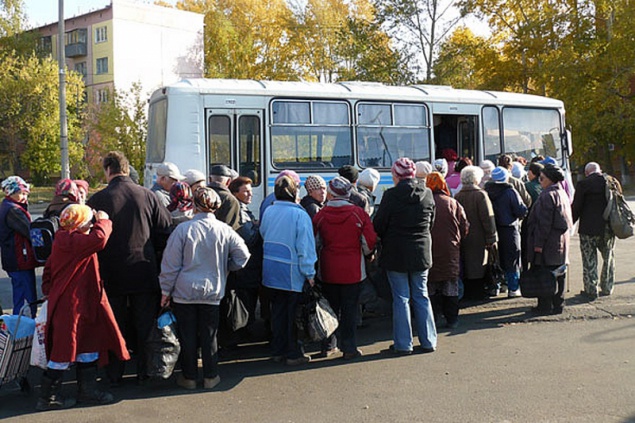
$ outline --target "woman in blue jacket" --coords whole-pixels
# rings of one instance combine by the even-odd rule
[[[284,362],[288,365],[304,364],[310,361],[310,356],[304,354],[295,332],[295,316],[297,307],[302,295],[302,289],[305,281],[313,286],[317,258],[311,218],[298,203],[298,185],[291,177],[283,176],[276,179],[274,190],[276,201],[267,208],[261,219],[260,231],[264,241],[263,285],[271,289],[272,319],[272,360],[276,362]]]

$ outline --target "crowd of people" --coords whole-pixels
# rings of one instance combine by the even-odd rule
[[[272,193],[261,203],[259,219],[251,212],[252,180],[222,165],[211,166],[208,181],[201,171],[190,169],[182,174],[176,165],[166,162],[157,167],[155,184],[150,191],[131,179],[129,162],[121,152],[109,152],[102,160],[108,186],[88,198],[88,183],[62,178],[44,217],[57,216],[61,225],[44,268],[42,291],[49,301],[46,335],[47,364],[36,409],[45,411],[73,406],[76,400],[60,394],[64,371],[76,363],[80,402],[106,404],[114,398],[96,384],[98,363],[105,365],[109,383],[121,384],[130,350],[137,358],[136,378],[141,385],[148,379],[146,340],[161,309],[171,307],[176,319],[181,349],[178,385],[185,389],[197,389],[199,357],[202,362],[202,387],[211,390],[219,383],[218,347],[235,345],[253,328],[258,308],[270,335],[271,361],[292,366],[311,362],[296,328],[296,314],[308,286],[318,285],[339,319],[338,330],[320,343],[320,357],[340,356],[349,361],[364,355],[357,343],[357,330],[361,315],[360,296],[371,267],[385,273],[392,299],[392,345],[382,353],[394,356],[434,352],[437,347],[437,328],[457,328],[461,298],[481,300],[507,293],[508,298],[520,297],[520,271],[536,264],[553,270],[567,263],[572,225],[579,219],[585,296],[591,300],[614,291],[614,237],[606,225],[597,225],[606,204],[604,193],[606,179],[597,163],[589,163],[575,193],[554,159],[538,157],[530,163],[503,153],[496,166],[487,159],[476,167],[468,157],[458,157],[454,151],[443,151],[443,157],[431,163],[400,158],[390,168],[394,186],[385,190],[379,205],[374,194],[381,178],[377,169],[343,166],[328,183],[320,175],[307,175],[304,184],[306,195],[300,199],[301,179],[292,169],[279,172]],[[5,198],[0,207],[0,243],[3,267],[13,284],[14,313],[36,300],[35,267],[29,235],[28,184],[16,175],[2,181]],[[538,298],[535,314],[563,313],[565,273],[558,274],[556,295]],[[238,329],[228,319],[228,299],[240,300],[249,317]],[[491,275],[495,264],[504,270],[504,285]],[[601,253],[605,264],[598,279],[597,250]],[[413,340],[413,318],[419,342]]]

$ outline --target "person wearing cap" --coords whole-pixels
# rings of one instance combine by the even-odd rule
[[[42,411],[66,408],[75,404],[75,399],[65,399],[60,395],[63,373],[75,362],[78,385],[78,403],[110,404],[114,399],[111,393],[100,390],[97,383],[97,365],[107,363],[109,351],[121,360],[129,360],[130,356],[108,300],[104,292],[99,267],[97,253],[104,249],[112,233],[112,223],[104,211],[93,212],[87,205],[71,204],[63,210],[60,217],[60,229],[56,234],[51,254],[45,266],[42,278],[42,292],[48,299],[48,314],[45,330],[45,342],[48,360],[47,367],[42,377],[41,389],[36,409]]]
[[[198,347],[200,346],[203,365],[203,389],[212,389],[221,382],[218,372],[217,334],[220,318],[220,303],[225,294],[228,272],[244,268],[250,256],[249,251],[242,238],[228,226],[215,218],[215,213],[221,205],[221,201],[214,189],[201,187],[194,192],[194,200],[195,214],[192,220],[181,224],[171,234],[166,247],[161,265],[160,284],[162,293],[161,306],[166,307],[171,303],[176,318],[181,348],[180,361],[183,370],[177,379],[177,384],[184,389],[192,390],[196,388],[198,376]]]
[[[349,199],[350,202],[362,208],[370,217],[370,207],[367,200],[366,196],[362,195],[358,192],[356,184],[359,177],[359,171],[354,167],[350,165],[344,165],[338,169],[338,174],[348,180],[352,185],[351,193]]]
[[[162,205],[167,208],[170,203],[170,197],[169,193],[172,185],[178,181],[184,180],[185,178],[180,172],[178,168],[174,163],[169,162],[165,162],[157,166],[156,174],[157,178],[155,184],[151,187],[151,191],[155,192]]]
[[[31,303],[37,300],[35,271],[34,270],[37,265],[30,239],[30,229],[31,217],[28,211],[28,195],[31,187],[19,176],[10,176],[0,183],[5,196],[0,206],[0,251],[2,267],[11,279],[13,295],[13,314],[18,314],[24,303]],[[37,308],[34,304],[31,308],[31,316],[35,316]]]
[[[304,186],[308,194],[301,199],[300,204],[307,212],[312,219],[319,211],[323,207],[326,200],[327,193],[326,192],[326,183],[322,177],[318,175],[310,175],[306,178]]]
[[[492,247],[497,243],[497,233],[493,207],[488,195],[480,186],[483,170],[477,166],[467,166],[461,172],[461,190],[455,195],[455,199],[463,206],[470,226],[468,234],[461,242],[461,258],[463,266],[464,299],[482,300],[486,296],[498,296],[498,288],[487,277],[487,265],[491,254],[495,253]]]
[[[113,231],[105,248],[98,253],[100,270],[104,283],[104,287],[119,327],[127,342],[137,341],[129,347],[137,352],[137,378],[141,384],[147,377],[147,369],[146,340],[159,310],[160,292],[158,277],[159,265],[156,252],[161,250],[168,235],[172,221],[169,211],[159,201],[158,197],[151,191],[134,183],[129,176],[129,163],[123,153],[111,150],[101,161],[108,184],[106,188],[92,195],[86,204],[96,210],[102,210],[108,214],[113,225]],[[123,362],[112,356],[107,367],[108,378],[113,385],[121,383],[125,367]],[[136,333],[136,338],[132,338],[132,333]]]
[[[539,179],[542,190],[528,218],[528,261],[534,265],[541,265],[550,270],[554,270],[568,263],[568,257],[570,238],[570,230],[573,225],[572,211],[567,194],[559,183],[564,180],[565,175],[562,169],[556,165],[547,164],[541,171]],[[555,295],[543,297],[538,297],[538,305],[534,310],[540,314],[562,314],[564,305],[565,278],[566,272],[559,272],[557,279],[557,291]]]
[[[221,205],[215,213],[215,218],[231,226],[234,230],[238,230],[240,226],[241,207],[239,201],[232,194],[229,189],[229,185],[232,180],[232,172],[226,165],[214,165],[210,167],[210,174],[209,176],[210,182],[208,186],[216,191],[221,201]]]
[[[376,197],[374,193],[379,183],[381,177],[378,171],[372,168],[365,168],[359,175],[357,183],[357,189],[360,194],[366,197],[367,203],[369,207],[368,213],[371,218],[374,214],[375,208]]]
[[[498,159],[498,166],[506,169],[508,173],[507,182],[512,185],[514,189],[518,192],[523,202],[528,209],[531,205],[531,197],[526,189],[523,181],[517,178],[512,175],[513,163],[514,163],[511,155],[507,154],[501,154]]]
[[[311,219],[303,208],[297,204],[299,185],[290,175],[278,176],[274,188],[276,201],[266,209],[261,218],[260,232],[264,240],[263,285],[269,289],[271,297],[272,329],[272,361],[282,363],[292,366],[308,363],[312,357],[305,354],[297,338],[295,323],[296,311],[302,297],[304,283],[314,284],[316,256],[315,241]]]
[[[499,242],[498,252],[501,268],[504,270],[508,289],[508,297],[520,297],[519,280],[521,264],[521,251],[520,224],[519,220],[525,217],[528,211],[519,194],[509,182],[510,175],[507,168],[499,166],[492,171],[490,181],[486,183],[485,190],[488,194],[493,206]]]
[[[43,214],[43,218],[50,218],[54,216],[59,217],[64,208],[71,204],[80,204],[80,193],[78,187],[74,181],[70,179],[61,179],[56,185],[55,194],[52,200],[47,207]]]
[[[318,265],[318,278],[322,283],[323,293],[339,319],[339,325],[336,333],[322,342],[322,356],[328,357],[342,350],[344,359],[349,360],[361,356],[362,352],[357,347],[356,335],[358,306],[361,291],[362,281],[366,279],[365,256],[369,256],[373,253],[377,237],[369,216],[360,208],[349,202],[353,185],[344,177],[338,176],[329,181],[327,193],[328,203],[313,217],[313,224],[319,256]]]
[[[79,194],[78,204],[85,204],[86,201],[88,196],[89,190],[89,185],[87,181],[83,180],[73,180],[73,181],[77,186]]]
[[[431,228],[432,246],[432,266],[429,271],[427,285],[437,327],[441,327],[439,320],[442,315],[446,321],[445,327],[452,329],[458,326],[459,305],[460,251],[462,243],[469,231],[469,224],[464,210],[460,203],[451,197],[449,188],[442,175],[437,172],[432,172],[426,179],[426,186],[432,191],[435,204],[435,218]]]
[[[374,219],[374,228],[381,241],[382,249],[380,257],[380,266],[386,270],[393,297],[393,337],[394,343],[385,353],[392,355],[406,355],[414,353],[411,318],[411,311],[415,318],[421,353],[434,352],[437,346],[437,335],[433,313],[427,290],[428,271],[432,265],[432,243],[430,230],[434,221],[435,209],[432,192],[415,177],[416,165],[408,158],[400,158],[393,165],[391,169],[394,187],[386,190]]]
[[[429,174],[434,170],[432,165],[427,161],[417,161],[416,163],[415,161],[416,173],[416,178],[425,183],[424,181],[428,174]]]
[[[275,194],[275,190],[264,198],[261,204],[259,210],[259,215],[261,220],[264,214],[265,210],[276,200]],[[290,176],[296,183],[299,187],[301,184],[301,180],[299,176],[295,171],[286,169],[279,173],[275,179],[274,184],[274,188],[275,186],[275,181],[284,176]]]
[[[484,160],[480,163],[479,167],[483,170],[483,176],[479,185],[482,188],[484,188],[485,184],[490,181],[491,177],[491,173],[494,169],[495,167],[494,163],[490,160]]]
[[[194,169],[188,169],[184,174],[185,180],[190,186],[193,193],[197,188],[206,186],[206,177],[204,173],[198,170]]]
[[[572,206],[572,215],[574,223],[580,220],[578,229],[582,262],[584,289],[579,293],[585,298],[592,301],[598,297],[611,295],[614,289],[615,269],[615,237],[608,222],[604,220],[603,215],[607,205],[606,192],[607,179],[612,179],[621,190],[618,180],[603,172],[599,164],[595,162],[588,162],[584,168],[585,178],[577,184]],[[598,280],[598,249],[603,261],[600,277]]]

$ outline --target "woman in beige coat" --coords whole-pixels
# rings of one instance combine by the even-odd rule
[[[488,253],[488,248],[494,245],[497,241],[497,235],[493,208],[487,193],[479,185],[483,176],[483,170],[476,166],[467,166],[461,172],[461,190],[456,194],[455,198],[463,207],[470,225],[470,231],[461,244],[461,255],[463,267],[464,298],[473,299],[483,299],[488,293],[489,283],[487,271]],[[496,289],[492,289],[492,294],[496,295]]]

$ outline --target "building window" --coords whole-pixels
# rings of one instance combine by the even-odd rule
[[[107,74],[108,72],[108,59],[109,58],[106,57],[102,58],[97,58],[96,61],[96,74],[100,75],[101,74]]]
[[[81,43],[86,43],[87,31],[84,27],[80,29],[76,29],[65,33],[65,46]]]
[[[79,62],[74,65],[74,71],[80,74],[85,78],[87,74],[87,69],[86,62]]]
[[[40,38],[39,46],[40,52],[43,55],[48,55],[52,54],[52,37],[50,36],[44,36]]]
[[[95,28],[95,43],[99,43],[106,42],[107,40],[107,27],[105,26],[101,26],[103,27],[99,27]]]
[[[97,103],[104,103],[108,102],[109,94],[109,90],[107,89],[98,89],[97,91],[96,89],[96,94],[95,99]]]

